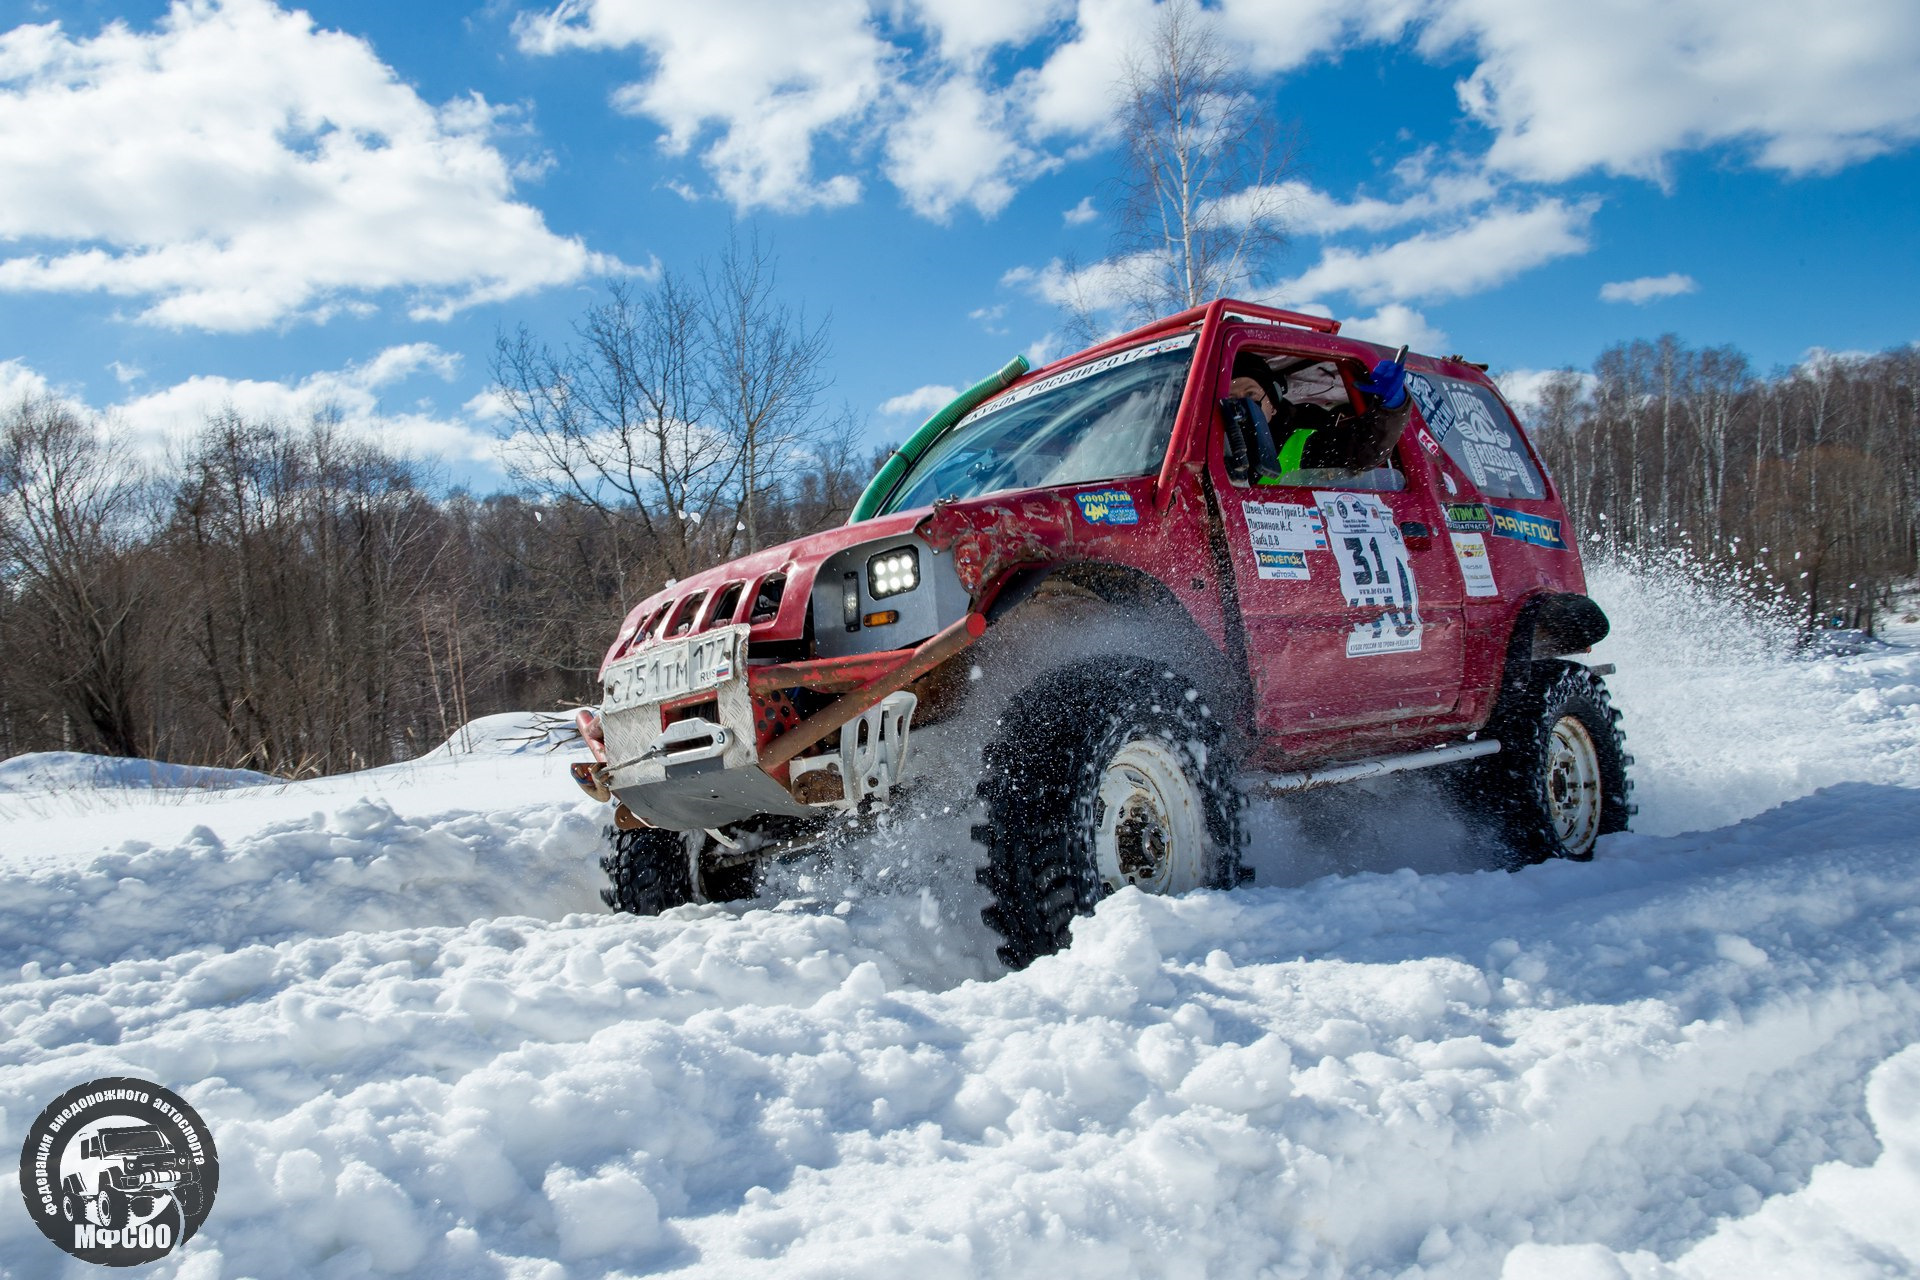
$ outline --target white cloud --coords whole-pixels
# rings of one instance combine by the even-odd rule
[[[936,35],[941,55],[956,63],[970,63],[995,47],[1023,45],[1073,9],[1072,0],[913,0],[912,8],[920,22]]]
[[[1001,285],[1018,288],[1041,300],[1063,308],[1093,312],[1109,311],[1124,306],[1134,285],[1148,270],[1153,254],[1143,253],[1078,265],[1054,258],[1043,268],[1021,266],[1010,269],[1001,278]]]
[[[960,393],[958,388],[938,384],[922,386],[912,391],[891,397],[879,406],[880,414],[892,416],[929,416],[953,401]]]
[[[783,0],[709,0],[700,4],[665,4],[647,0],[568,0],[555,9],[523,17],[516,26],[523,50],[552,55],[568,49],[641,50],[650,58],[649,75],[615,91],[614,106],[628,113],[647,116],[663,126],[662,146],[671,154],[683,154],[717,131],[701,155],[725,195],[737,206],[792,210],[851,203],[861,194],[858,180],[846,172],[822,178],[815,173],[814,139],[821,131],[848,130],[875,105],[887,85],[892,51],[874,30],[863,0],[824,0],[803,6]]]
[[[1576,389],[1576,398],[1584,398],[1590,394],[1598,380],[1590,373],[1572,370],[1543,370],[1521,369],[1495,373],[1493,377],[1500,390],[1524,423],[1531,423],[1538,414],[1544,402],[1545,393],[1550,384],[1571,379]]]
[[[467,419],[443,418],[424,412],[388,412],[376,393],[423,372],[447,381],[456,375],[459,357],[424,342],[384,350],[365,362],[312,374],[293,383],[200,374],[168,387],[120,401],[101,410],[78,406],[105,417],[116,440],[135,454],[154,460],[182,447],[203,427],[209,416],[230,407],[248,418],[301,424],[322,413],[336,414],[343,429],[377,442],[395,452],[426,460],[493,462],[497,448],[497,435]],[[22,394],[46,394],[53,390],[44,377],[18,361],[0,362],[0,405],[18,400]],[[469,419],[482,418],[469,404]]]
[[[51,388],[45,377],[18,360],[0,361],[0,412],[10,408],[27,399],[36,399],[50,394]]]
[[[1798,0],[1599,0],[1577,5],[1545,5],[1533,0],[1443,0],[1422,42],[1430,54],[1449,42],[1469,43],[1481,61],[1459,88],[1463,107],[1497,133],[1489,154],[1492,166],[1538,180],[1562,181],[1592,169],[1659,178],[1671,153],[1729,142],[1748,148],[1759,165],[1795,173],[1830,171],[1920,137],[1920,9],[1909,0],[1850,0],[1811,11]]]
[[[107,367],[119,383],[125,385],[138,381],[144,377],[146,371],[142,368],[116,360],[109,362]]]
[[[1311,299],[1341,293],[1366,304],[1462,296],[1497,286],[1524,271],[1559,257],[1585,252],[1588,246],[1585,231],[1595,206],[1547,198],[1526,209],[1502,207],[1484,212],[1463,226],[1448,231],[1424,231],[1397,242],[1360,251],[1339,247],[1326,248],[1319,262],[1294,279],[1264,291],[1280,301]]]
[[[306,13],[282,11],[266,0],[177,2],[151,33],[111,24],[91,39],[73,39],[56,25],[23,26],[0,35],[0,240],[29,249],[0,262],[0,290],[104,293],[146,301],[141,319],[168,326],[237,331],[368,307],[365,295],[404,290],[415,317],[440,317],[481,302],[514,296],[619,265],[547,230],[538,211],[513,199],[508,164],[490,143],[501,111],[472,96],[436,109],[421,100],[359,38],[315,29]]]
[[[1073,207],[1063,212],[1063,223],[1067,226],[1079,226],[1087,224],[1097,219],[1099,215],[1093,204],[1092,196],[1085,196]]]
[[[1027,108],[1031,127],[1037,136],[1064,134],[1080,137],[1104,135],[1111,127],[1114,87],[1129,51],[1149,35],[1156,17],[1152,0],[1079,0],[1073,37],[1055,47],[1038,69],[1022,73],[1020,91]]]
[[[1696,292],[1699,286],[1691,276],[1679,273],[1671,273],[1667,275],[1604,283],[1599,290],[1599,299],[1609,302],[1625,302],[1641,305],[1656,300]]]
[[[886,147],[886,172],[916,212],[935,221],[946,222],[956,206],[966,203],[988,218],[1001,211],[1016,193],[1015,181],[1036,169],[1038,157],[1015,141],[1004,101],[985,92],[970,77],[954,77],[919,99],[906,118],[891,130]]]
[[[1393,347],[1405,344],[1413,351],[1428,355],[1440,354],[1448,339],[1447,334],[1429,323],[1420,311],[1400,303],[1388,303],[1370,315],[1343,320],[1341,335],[1355,337]]]

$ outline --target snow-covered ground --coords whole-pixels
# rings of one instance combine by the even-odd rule
[[[1807,659],[1703,590],[1601,573],[1594,587],[1618,627],[1604,649],[1638,766],[1639,829],[1606,840],[1593,864],[1470,873],[1473,832],[1440,812],[1420,779],[1258,814],[1255,886],[1171,901],[1121,893],[1078,929],[1070,951],[1008,976],[993,961],[953,817],[891,832],[858,869],[794,868],[759,902],[623,919],[598,905],[598,810],[574,798],[567,759],[522,718],[495,718],[415,764],[309,783],[95,770],[88,760],[32,758],[0,764],[0,1140],[16,1146],[39,1106],[82,1079],[133,1074],[174,1086],[211,1122],[223,1158],[219,1200],[201,1235],[150,1273],[167,1276],[586,1276],[672,1272],[717,1276],[1373,1276],[1591,1280],[1753,1275],[1888,1276],[1920,1267],[1920,638],[1858,657]],[[48,1246],[18,1208],[0,1213],[0,1265],[9,1276],[94,1274]]]

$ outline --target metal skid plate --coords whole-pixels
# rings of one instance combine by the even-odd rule
[[[807,773],[836,772],[842,781],[843,797],[835,806],[852,809],[870,797],[883,804],[889,799],[892,787],[900,781],[905,764],[912,717],[918,700],[911,692],[901,691],[892,694],[840,729],[840,746],[836,754],[796,759],[789,768],[796,785]]]

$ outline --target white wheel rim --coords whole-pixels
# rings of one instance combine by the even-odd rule
[[[1563,716],[1554,723],[1548,745],[1545,789],[1547,803],[1556,838],[1569,853],[1579,855],[1590,853],[1597,839],[1602,811],[1601,777],[1596,748],[1586,726],[1575,716]]]
[[[1158,739],[1144,738],[1127,742],[1110,760],[1101,774],[1095,850],[1099,872],[1109,891],[1132,885],[1148,893],[1175,894],[1207,886],[1206,832],[1202,798],[1174,750]]]

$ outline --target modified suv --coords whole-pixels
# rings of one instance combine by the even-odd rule
[[[973,714],[984,914],[1013,968],[1066,945],[1071,918],[1127,884],[1162,894],[1238,883],[1247,797],[1443,765],[1451,792],[1498,825],[1506,864],[1591,856],[1599,836],[1626,828],[1630,765],[1599,667],[1569,661],[1605,635],[1558,492],[1482,364],[1397,353],[1340,335],[1338,322],[1225,299],[1163,319],[1032,372],[1018,359],[935,415],[875,476],[846,526],[751,554],[670,585],[629,612],[602,663],[603,702],[578,717],[595,762],[574,767],[581,787],[613,808],[607,903],[637,913],[751,893],[757,864],[830,839],[913,789],[910,734]],[[1385,445],[1360,468],[1320,465],[1287,419],[1328,432],[1371,430]],[[1411,400],[1384,434],[1373,374],[1386,359]],[[1241,398],[1249,370],[1269,395]]]
[[[182,1213],[190,1216],[198,1211],[200,1192],[198,1174],[187,1158],[174,1148],[167,1135],[158,1127],[138,1125],[108,1126],[82,1140],[80,1154],[83,1168],[69,1173],[63,1180],[61,1210],[68,1223],[86,1223],[115,1230],[150,1216],[161,1198],[171,1196],[179,1202]]]

